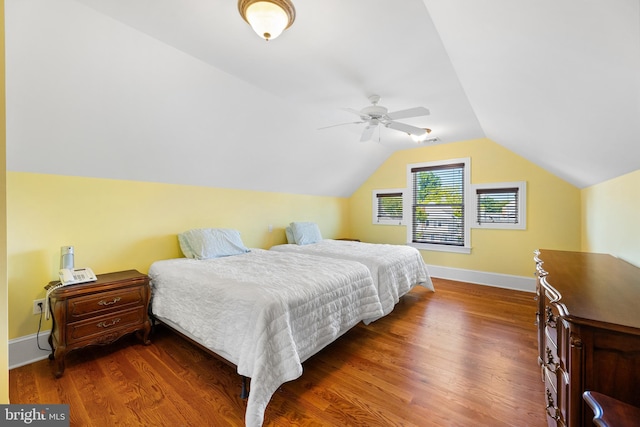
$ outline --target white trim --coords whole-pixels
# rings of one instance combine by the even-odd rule
[[[433,277],[491,286],[501,288],[529,292],[534,293],[536,289],[536,279],[533,277],[528,277],[478,271],[461,269],[434,265],[427,265],[428,272]]]
[[[407,190],[406,188],[398,188],[394,189],[380,189],[372,191],[372,223],[375,225],[406,225],[406,209],[405,211],[406,202],[405,202]],[[403,200],[403,216],[402,220],[390,220],[384,219],[380,220],[377,216],[378,208],[378,194],[387,194],[389,193],[401,193]]]
[[[39,332],[39,338],[40,347],[46,349],[45,351],[38,349],[37,334],[34,334],[12,339],[8,341],[9,365],[9,369],[11,369],[30,364],[47,358],[51,352],[48,342],[48,338],[50,334],[50,330]]]
[[[526,229],[526,181],[518,181],[514,182],[493,183],[479,184],[472,185],[472,196],[473,202],[470,207],[473,219],[471,222],[471,228],[524,230]],[[487,223],[478,224],[478,207],[477,189],[501,189],[503,188],[518,188],[518,224],[496,223],[497,224]]]

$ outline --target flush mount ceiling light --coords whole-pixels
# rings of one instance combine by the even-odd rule
[[[295,19],[295,9],[290,0],[238,0],[238,6],[239,12],[243,18],[253,29],[259,36],[268,41],[277,37],[286,29],[292,25]]]

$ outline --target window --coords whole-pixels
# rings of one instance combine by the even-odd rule
[[[383,190],[374,190],[372,198],[373,200],[373,223],[383,225],[404,225],[403,206],[403,194],[406,189],[387,189]]]
[[[474,186],[475,192],[475,206],[476,212],[473,227],[480,228],[509,229],[526,229],[526,182],[512,182],[508,183],[482,184]]]
[[[421,249],[427,249],[453,252],[470,253],[469,239],[470,233],[467,211],[468,190],[470,186],[470,158],[465,158],[439,162],[435,162],[407,165],[409,194],[407,210],[411,218],[409,224],[407,237],[410,244]]]

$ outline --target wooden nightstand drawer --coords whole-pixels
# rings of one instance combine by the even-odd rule
[[[142,306],[145,302],[145,288],[142,286],[116,291],[106,292],[70,299],[68,302],[69,321],[74,321],[71,319],[82,318],[88,315],[95,316],[105,312],[123,309],[134,306]]]
[[[93,338],[97,336],[134,327],[138,327],[143,324],[145,317],[145,308],[141,306],[140,307],[111,314],[92,318],[87,320],[71,323],[67,325],[67,345],[90,338]]]

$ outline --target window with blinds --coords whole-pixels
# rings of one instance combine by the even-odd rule
[[[410,168],[410,178],[412,190],[412,205],[411,243],[465,247],[467,234],[465,218],[465,185],[468,181],[465,176],[466,170],[466,163],[450,163],[452,164],[416,165]]]
[[[474,223],[474,227],[481,228],[491,228],[522,229],[526,228],[525,220],[526,182],[512,182],[510,183],[495,183],[491,184],[475,185],[475,205],[476,213]]]
[[[373,199],[373,224],[402,225],[404,220],[403,209],[403,202],[404,198],[403,194],[403,190],[396,189],[386,190],[374,190],[372,199]]]
[[[491,223],[502,223],[517,224],[518,220],[518,188],[504,188],[502,189],[479,189],[476,191],[477,199],[477,220],[478,224]]]

